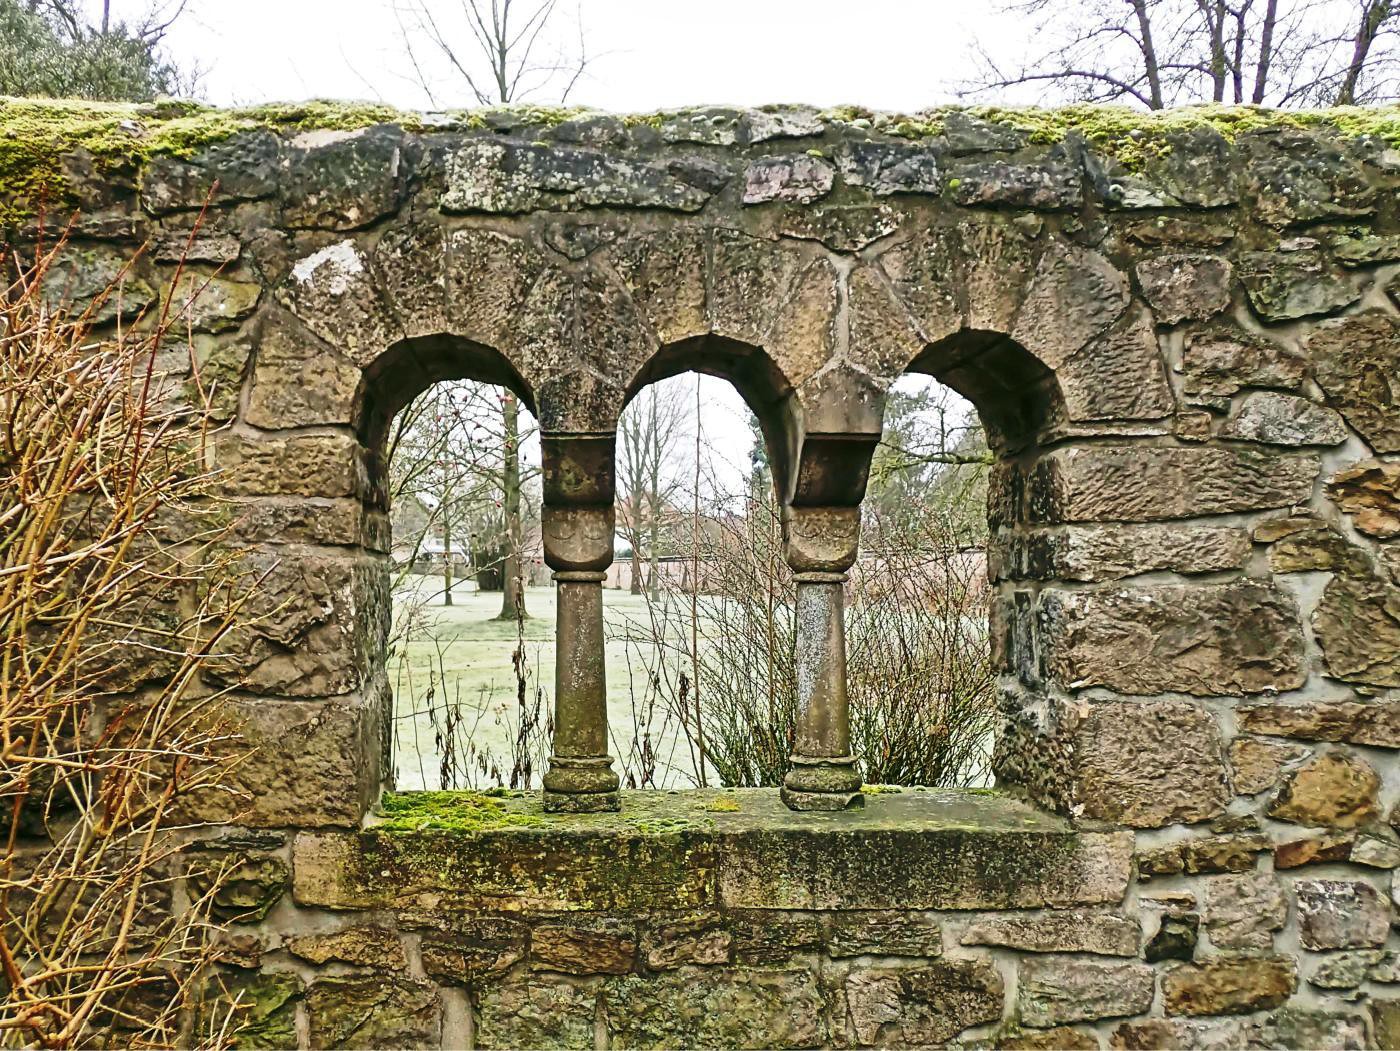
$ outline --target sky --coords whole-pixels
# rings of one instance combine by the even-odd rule
[[[591,63],[570,101],[603,109],[633,111],[688,104],[855,103],[879,109],[916,109],[953,100],[956,85],[969,71],[974,39],[995,39],[1016,28],[1014,18],[990,12],[990,4],[949,0],[707,0],[702,4],[657,0],[560,0],[558,20],[572,47],[580,21]],[[169,36],[173,51],[196,58],[205,70],[204,91],[210,101],[223,104],[319,97],[374,99],[409,108],[429,105],[410,70],[396,9],[406,11],[410,0],[196,0]],[[447,39],[467,38],[458,0],[433,0]],[[459,92],[444,90],[437,102],[442,107],[471,103]]]
[[[974,41],[1015,32],[1014,19],[991,12],[989,5],[948,0],[769,0],[708,0],[700,5],[669,0],[558,0],[559,35],[542,40],[539,53],[547,60],[565,50],[577,54],[580,29],[589,63],[568,102],[611,111],[645,111],[692,104],[851,103],[878,109],[911,111],[956,100],[956,87],[973,71]],[[210,103],[230,105],[312,98],[365,99],[407,108],[453,108],[475,104],[460,78],[441,62],[411,14],[413,0],[194,0],[167,37],[171,53],[202,68],[201,94]],[[724,380],[701,378],[702,440],[716,490],[743,493],[752,435],[744,402]],[[445,39],[471,49],[460,0],[427,0]],[[560,83],[543,83],[530,97],[542,103],[556,102]],[[423,76],[416,76],[407,49],[414,43]],[[929,384],[923,377],[906,377],[901,389]],[[693,388],[693,377],[678,377],[668,382]],[[517,0],[532,10],[537,0]]]

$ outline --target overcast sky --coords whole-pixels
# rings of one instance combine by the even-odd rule
[[[577,20],[572,0],[560,0],[560,25],[572,36],[580,20],[593,61],[588,78],[574,91],[573,102],[614,110],[644,110],[693,103],[759,104],[768,102],[855,103],[883,109],[915,109],[951,100],[953,87],[970,72],[969,54],[975,36],[989,41],[1015,29],[1014,19],[989,13],[987,3],[940,0],[712,0],[699,4],[660,0],[580,0]],[[402,106],[428,105],[407,63],[395,2],[404,7],[407,0],[195,0],[192,11],[171,33],[172,50],[196,58],[207,70],[204,90],[211,101],[223,104],[313,97],[374,98]],[[461,0],[437,0],[433,4],[448,37],[466,40],[464,23],[455,21]],[[444,91],[439,105],[469,105],[465,94]]]
[[[954,100],[957,84],[972,73],[973,38],[1016,32],[1012,20],[989,12],[986,4],[931,0],[709,0],[700,4],[657,0],[561,0],[557,20],[561,34],[541,47],[543,57],[576,47],[581,26],[590,63],[569,102],[613,111],[643,111],[689,104],[797,102],[824,105],[852,103],[878,109],[913,110]],[[226,105],[310,98],[370,99],[408,108],[448,108],[474,105],[468,89],[437,58],[407,11],[412,0],[194,0],[168,38],[172,55],[203,68],[202,94],[210,102]],[[743,401],[725,381],[705,377],[702,381],[704,437],[719,488],[743,492],[751,434]],[[471,47],[459,0],[429,0],[447,39]],[[405,28],[430,82],[431,95],[414,74],[405,45]],[[546,85],[532,97],[544,103],[556,101],[558,85]],[[911,376],[904,386],[925,382]],[[536,0],[518,0],[532,9]]]

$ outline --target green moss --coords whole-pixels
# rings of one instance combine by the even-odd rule
[[[741,812],[742,807],[738,800],[731,796],[723,796],[709,801],[700,808],[706,811],[715,812],[734,813]]]
[[[531,827],[543,824],[542,818],[534,814],[507,809],[500,795],[471,792],[426,792],[386,793],[381,803],[383,822],[375,826],[377,832],[411,832],[426,829],[440,829],[458,831],[477,831],[515,827]]]
[[[861,786],[861,792],[866,795],[897,794],[903,791],[901,787],[893,785],[877,784],[865,784]]]

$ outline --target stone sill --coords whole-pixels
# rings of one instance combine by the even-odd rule
[[[478,793],[426,793],[392,797],[386,821],[352,833],[300,833],[294,847],[294,896],[301,905],[341,910],[388,909],[419,922],[455,913],[621,911],[708,907],[807,910],[848,909],[967,910],[1108,904],[1123,901],[1130,874],[1133,838],[1129,832],[1083,832],[1012,799],[981,791],[909,790],[868,795],[864,810],[833,814],[794,814],[784,807],[773,789],[624,792],[622,813],[607,815],[544,815],[535,794],[492,798]]]

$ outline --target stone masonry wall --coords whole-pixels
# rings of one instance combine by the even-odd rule
[[[214,822],[200,849],[237,865],[226,979],[255,995],[247,1046],[690,1046],[1351,1047],[1400,1045],[1400,940],[1395,936],[1400,767],[1400,115],[1392,110],[1313,114],[952,111],[897,117],[847,110],[698,110],[631,118],[533,110],[426,116],[318,106],[224,113],[179,106],[82,107],[0,100],[0,219],[23,250],[72,208],[72,236],[52,287],[90,293],[131,264],[103,320],[128,320],[161,301],[186,314],[198,355],[188,384],[210,387],[221,420],[216,453],[249,567],[267,572],[259,620],[241,627],[210,674],[254,749],[231,794],[191,802],[190,816]],[[606,502],[616,416],[641,385],[691,367],[731,378],[762,420],[794,543],[823,540],[858,507],[887,388],[909,369],[934,374],[977,404],[999,457],[991,488],[993,635],[1006,719],[997,752],[999,795],[870,795],[865,814],[790,815],[767,793],[624,799],[622,816],[550,817],[526,799],[379,800],[387,771],[387,522],[381,458],[385,422],[432,381],[462,376],[509,384],[541,420],[548,501],[565,510]],[[167,671],[149,651],[127,667],[131,696]]]

